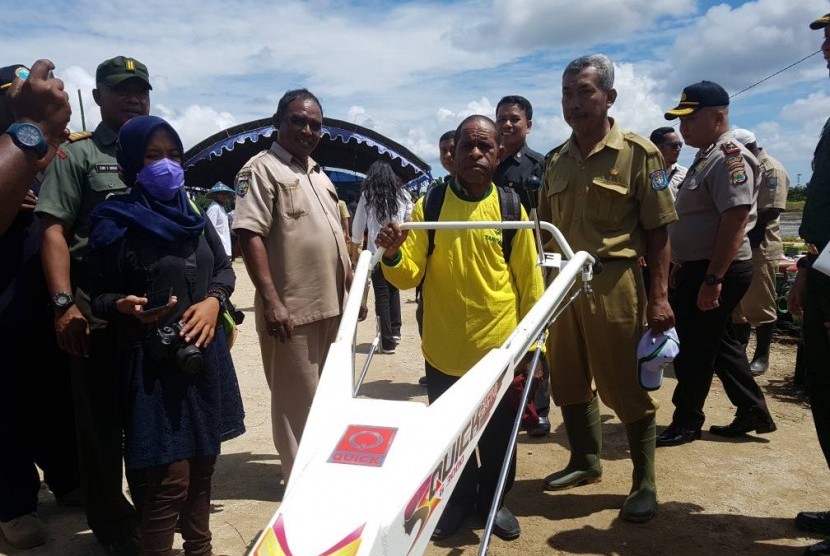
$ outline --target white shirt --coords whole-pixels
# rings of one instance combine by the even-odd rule
[[[371,210],[366,201],[365,193],[362,193],[352,222],[352,242],[359,245],[362,240],[364,230],[368,228],[367,247],[373,254],[376,250],[375,241],[377,235],[381,229],[394,220],[395,223],[399,224],[411,218],[413,205],[410,194],[401,188],[398,195],[398,210],[394,219],[387,218],[384,222],[379,222],[374,210]]]
[[[669,181],[669,187],[673,199],[676,199],[680,184],[687,174],[688,168],[677,163],[676,162],[668,173]]]
[[[229,258],[232,254],[228,216],[223,207],[215,201],[212,201],[206,212],[208,218],[212,223],[218,234],[222,242],[225,252]]]

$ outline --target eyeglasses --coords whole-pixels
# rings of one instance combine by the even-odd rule
[[[668,142],[663,144],[664,147],[676,150],[681,150],[683,146],[683,142],[679,141],[675,142]]]

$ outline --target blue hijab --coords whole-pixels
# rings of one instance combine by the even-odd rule
[[[129,230],[153,241],[176,243],[197,241],[205,226],[205,217],[192,207],[183,186],[170,201],[163,201],[146,194],[135,178],[142,168],[146,147],[153,133],[160,128],[166,129],[177,145],[181,154],[185,152],[177,132],[164,120],[155,116],[138,116],[123,125],[118,135],[116,158],[125,183],[132,188],[129,194],[105,200],[96,206],[91,215],[91,229],[89,243],[90,251],[102,249],[122,239]]]

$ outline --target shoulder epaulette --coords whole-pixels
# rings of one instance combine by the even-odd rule
[[[545,158],[542,154],[535,151],[529,148],[524,151],[525,156],[539,163],[544,163]]]
[[[562,149],[567,142],[568,141],[566,141],[551,150],[544,156],[545,164],[547,166],[548,161]]]
[[[82,140],[90,138],[93,136],[93,133],[89,131],[82,131],[80,132],[74,132],[70,134],[68,138],[68,142],[73,143]]]
[[[265,156],[270,152],[270,149],[265,149],[260,151],[247,160],[240,170],[240,173],[242,170],[246,170],[250,171],[252,166],[260,159]]]
[[[732,155],[740,153],[741,151],[740,147],[737,144],[730,140],[728,140],[720,145],[721,150],[727,155]]]
[[[625,132],[623,138],[641,147],[645,150],[648,155],[655,155],[659,153],[659,149],[647,138],[632,132]]]

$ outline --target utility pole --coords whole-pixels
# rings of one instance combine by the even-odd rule
[[[800,179],[802,174],[801,173],[797,173],[797,182],[796,187],[800,187],[801,184]]]
[[[80,89],[77,90],[79,102],[81,115],[82,125],[82,130],[85,131],[87,130],[85,120],[85,116],[83,103],[81,91]]]

